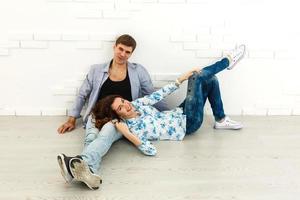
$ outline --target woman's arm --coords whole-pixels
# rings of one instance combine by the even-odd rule
[[[141,141],[137,136],[130,132],[130,131],[127,125],[123,122],[113,122],[115,125],[118,131],[126,138],[132,143],[136,146],[140,146],[142,143]]]
[[[193,73],[198,73],[202,70],[199,68],[195,68],[183,74],[178,78],[176,79],[176,83],[180,84],[186,80],[190,78],[189,77],[193,75]]]
[[[201,72],[200,71],[200,68],[195,68],[191,70],[182,75],[177,79],[175,83],[171,83],[166,85],[165,86],[149,95],[147,95],[132,102],[135,106],[150,105],[152,105],[160,101],[178,89],[179,85],[186,80],[196,72],[197,73]]]
[[[141,90],[141,97],[152,94],[155,90],[151,79],[149,73],[146,68],[139,64],[138,65],[137,69],[136,67],[138,77],[139,77],[140,84]],[[162,111],[169,110],[168,106],[165,100],[164,99],[160,101],[153,105],[156,108],[160,111]]]
[[[127,125],[123,122],[118,122],[113,120],[112,122],[114,123],[118,131],[126,138],[132,143],[144,154],[149,156],[153,156],[156,155],[157,152],[155,147],[148,141],[146,141],[146,142],[139,139],[136,135],[131,132],[130,131]]]

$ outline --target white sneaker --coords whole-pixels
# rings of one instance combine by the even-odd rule
[[[94,190],[99,189],[100,185],[102,182],[102,180],[99,175],[94,174],[91,170],[86,162],[79,158],[75,157],[70,160],[70,170],[74,178],[74,180],[80,181],[85,183],[90,189]]]
[[[226,68],[229,70],[231,70],[240,59],[242,59],[245,53],[246,46],[245,45],[241,45],[231,51],[227,56],[229,59],[230,63],[228,67]]]
[[[237,130],[242,128],[243,127],[241,123],[230,119],[230,118],[226,116],[224,120],[222,121],[224,122],[217,122],[216,120],[214,127],[216,129],[230,129]]]

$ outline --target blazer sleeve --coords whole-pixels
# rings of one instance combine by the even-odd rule
[[[80,114],[85,103],[89,97],[93,88],[93,80],[95,69],[96,68],[92,66],[90,69],[89,73],[86,75],[85,79],[82,84],[76,97],[74,104],[72,108],[67,115],[77,118],[81,117]]]

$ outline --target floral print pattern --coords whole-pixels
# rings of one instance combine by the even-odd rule
[[[135,118],[127,119],[125,121],[129,128],[131,132],[138,136],[142,141],[153,140],[183,140],[186,130],[186,117],[183,113],[182,108],[176,108],[172,110],[160,112],[155,108],[152,105],[160,101],[165,97],[173,92],[179,88],[174,83],[170,83],[159,90],[151,94],[135,100],[131,102],[135,109],[139,112],[139,116]]]

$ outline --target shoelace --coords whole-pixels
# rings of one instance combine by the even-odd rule
[[[242,53],[240,50],[237,54],[235,54],[233,59],[235,62],[238,58],[239,57],[243,54]]]
[[[234,121],[229,118],[227,118],[226,121],[228,123],[234,124],[238,124],[238,122]]]

